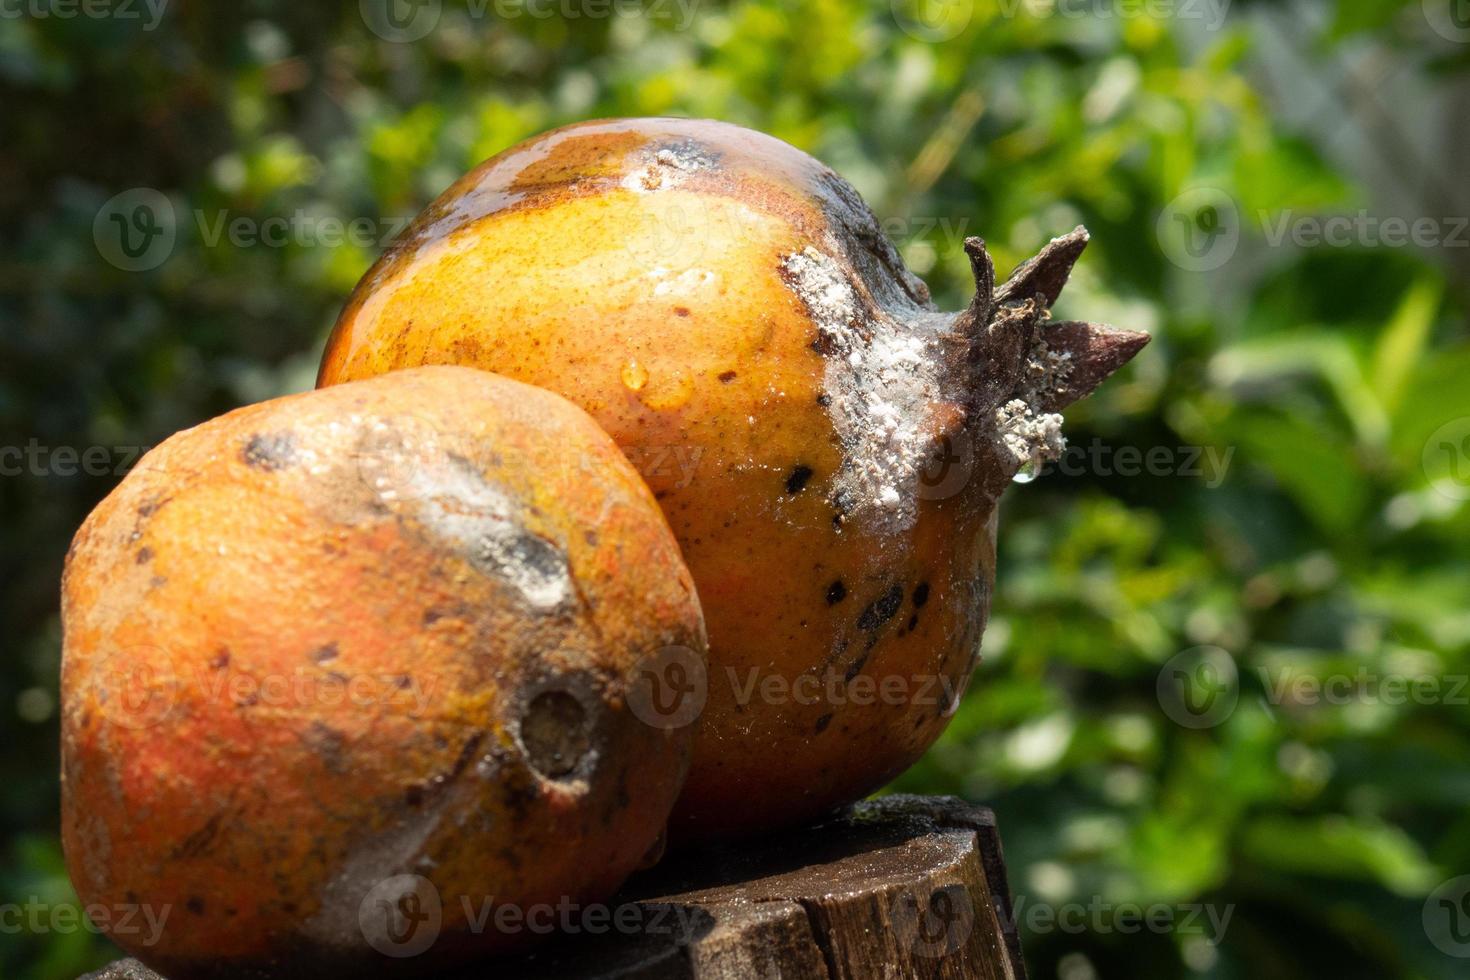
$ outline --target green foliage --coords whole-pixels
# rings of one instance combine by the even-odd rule
[[[1470,475],[1470,374],[1463,253],[1356,238],[1342,245],[1272,241],[1279,221],[1373,209],[1383,196],[1333,138],[1368,131],[1399,108],[1271,78],[1288,61],[1314,82],[1350,81],[1339,56],[1369,47],[1431,95],[1463,76],[1470,50],[1428,30],[1417,2],[1346,3],[1314,20],[1301,6],[1241,3],[1218,27],[1170,13],[1207,4],[1080,3],[781,0],[655,6],[640,17],[497,17],[493,6],[445,2],[438,26],[413,44],[384,41],[366,29],[358,6],[245,0],[231,4],[170,4],[152,31],[136,20],[29,16],[0,18],[0,242],[0,446],[140,447],[238,404],[309,386],[322,340],[346,292],[400,225],[471,165],[529,135],[580,118],[661,113],[718,117],[768,131],[821,157],[858,185],[947,308],[968,299],[963,235],[983,234],[1003,270],[1080,221],[1095,238],[1057,312],[1151,330],[1156,340],[1137,362],[1068,420],[1076,456],[1006,499],[999,586],[981,668],[944,739],[896,786],[992,803],[1003,828],[1034,976],[1447,977],[1464,967],[1428,942],[1420,912],[1433,888],[1470,869],[1470,691],[1456,685],[1470,673]],[[56,466],[2,477],[5,652],[1,673],[0,902],[73,903],[56,843],[57,582],[68,536],[117,475],[66,475]],[[109,198],[135,186],[161,190],[177,215],[177,242],[161,265],[132,273],[101,257],[92,224]],[[106,943],[85,930],[27,929],[0,944],[0,974],[64,978],[110,955]],[[1184,235],[1234,209],[1240,242],[1220,266],[1195,272],[1167,220],[1198,187],[1214,188],[1216,211],[1184,209]],[[1210,926],[1124,932],[1126,904],[1204,905],[1231,915],[1217,946]],[[256,242],[228,230],[301,214],[304,234]],[[1026,912],[1091,904],[1103,911],[1073,931]],[[1430,188],[1414,215],[1449,216],[1431,175],[1399,173]],[[1216,695],[1235,701],[1206,727],[1178,723]],[[339,245],[312,238],[330,218],[368,230]],[[1178,654],[1203,645],[1222,651],[1177,673]],[[1405,110],[1411,146],[1431,144]],[[1162,447],[1162,466],[1127,465]]]

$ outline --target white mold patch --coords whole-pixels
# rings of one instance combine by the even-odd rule
[[[453,544],[476,568],[511,585],[535,611],[550,612],[566,604],[574,593],[566,556],[558,546],[524,528],[516,518],[519,509],[510,497],[484,479],[469,463],[437,454],[412,469],[400,494],[426,528],[439,537]]]
[[[1045,393],[1059,389],[1064,384],[1071,367],[1071,354],[1050,350],[1044,340],[1038,339],[1029,352],[1015,396],[996,409],[993,424],[998,446],[1013,472],[1029,477],[1035,474],[1046,461],[1059,459],[1066,445],[1062,430],[1063,417],[1057,413],[1038,412],[1034,406],[1042,404]]]
[[[844,450],[844,465],[835,478],[834,499],[849,516],[872,521],[881,532],[898,533],[911,527],[916,517],[920,475],[932,446],[932,410],[940,395],[938,338],[922,319],[906,327],[863,301],[844,267],[828,255],[810,246],[784,258],[781,267],[784,281],[801,300],[819,331],[822,348],[828,359],[824,381],[827,409]]]

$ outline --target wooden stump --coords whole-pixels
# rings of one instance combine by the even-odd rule
[[[609,905],[612,914],[595,935],[590,927],[556,937],[532,955],[493,963],[493,976],[531,980],[617,978],[652,980],[857,980],[929,978],[948,980],[1026,980],[993,812],[950,798],[892,796],[856,805],[830,821],[752,844],[695,850],[670,855],[659,867],[636,876]],[[90,977],[100,980],[160,980],[133,960],[123,960]],[[466,978],[485,976],[488,965],[466,973]]]

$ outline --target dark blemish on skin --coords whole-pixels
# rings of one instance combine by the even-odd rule
[[[826,600],[829,605],[834,605],[844,599],[847,594],[847,590],[843,582],[840,579],[833,582],[829,587],[826,594]]]
[[[914,631],[918,623],[919,619],[918,615],[914,614],[910,618],[905,629],[909,632]]]
[[[733,370],[726,370],[717,376],[719,381],[727,384],[733,381],[737,377],[737,373]]]
[[[817,719],[814,730],[816,734],[820,734],[825,731],[830,724],[834,716],[833,713],[830,712]]]
[[[813,475],[813,469],[803,464],[799,464],[793,468],[786,481],[785,488],[787,494],[794,495],[806,487]]]
[[[545,778],[557,779],[570,774],[591,749],[590,725],[587,714],[580,701],[566,691],[550,690],[537,695],[527,707],[520,723],[520,738],[528,763]]]
[[[309,746],[321,759],[324,766],[331,772],[338,773],[345,771],[343,756],[345,737],[343,733],[321,722],[314,722],[305,736]]]
[[[337,658],[339,654],[339,648],[337,642],[330,642],[315,650],[311,655],[311,659],[318,664],[326,663]]]
[[[217,670],[227,668],[231,659],[231,654],[229,650],[222,648],[209,662],[210,667]]]
[[[136,559],[136,563],[140,565],[148,562],[154,557],[154,553],[150,547],[143,547],[137,552]]]
[[[823,328],[818,330],[810,345],[811,350],[824,357],[830,357],[840,353],[840,346],[836,338]]]
[[[203,915],[205,908],[204,902],[200,897],[194,896],[186,900],[186,907],[189,912],[196,915]]]
[[[423,787],[419,785],[410,785],[405,791],[404,798],[407,805],[411,807],[418,807],[423,803],[424,795]]]
[[[268,471],[276,471],[284,468],[295,462],[295,451],[294,436],[288,432],[265,435],[257,433],[252,436],[242,450],[242,459],[247,465]]]
[[[868,655],[871,651],[871,647],[865,653],[851,664],[845,672],[844,679],[847,682],[851,682],[861,671],[866,662]]]
[[[903,587],[895,583],[882,595],[867,606],[860,615],[857,621],[857,628],[865,630],[875,630],[893,617],[902,605],[903,595]]]
[[[816,402],[819,406],[826,407],[831,404],[831,396],[825,393],[821,393],[816,396]]]
[[[686,317],[690,316],[690,311],[687,307],[679,306],[674,308],[675,314],[680,317]]]
[[[223,816],[219,813],[215,813],[206,823],[203,827],[189,835],[172,853],[171,859],[175,860],[188,859],[200,856],[208,851],[219,831]]]
[[[913,604],[916,609],[921,608],[926,604],[929,598],[930,590],[930,585],[926,582],[921,582],[914,589],[912,598]]]

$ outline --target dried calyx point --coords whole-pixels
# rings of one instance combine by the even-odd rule
[[[973,435],[986,442],[1001,471],[996,474],[1000,487],[1017,473],[1058,457],[1063,448],[1060,410],[1088,395],[1147,344],[1148,334],[1079,321],[1049,321],[1050,311],[1090,236],[1080,227],[1051,241],[1034,257],[1021,264],[1004,283],[996,287],[994,266],[982,238],[970,237],[963,243],[976,281],[976,293],[969,307],[956,316],[950,335],[951,369],[966,382],[967,400],[963,405]]]

